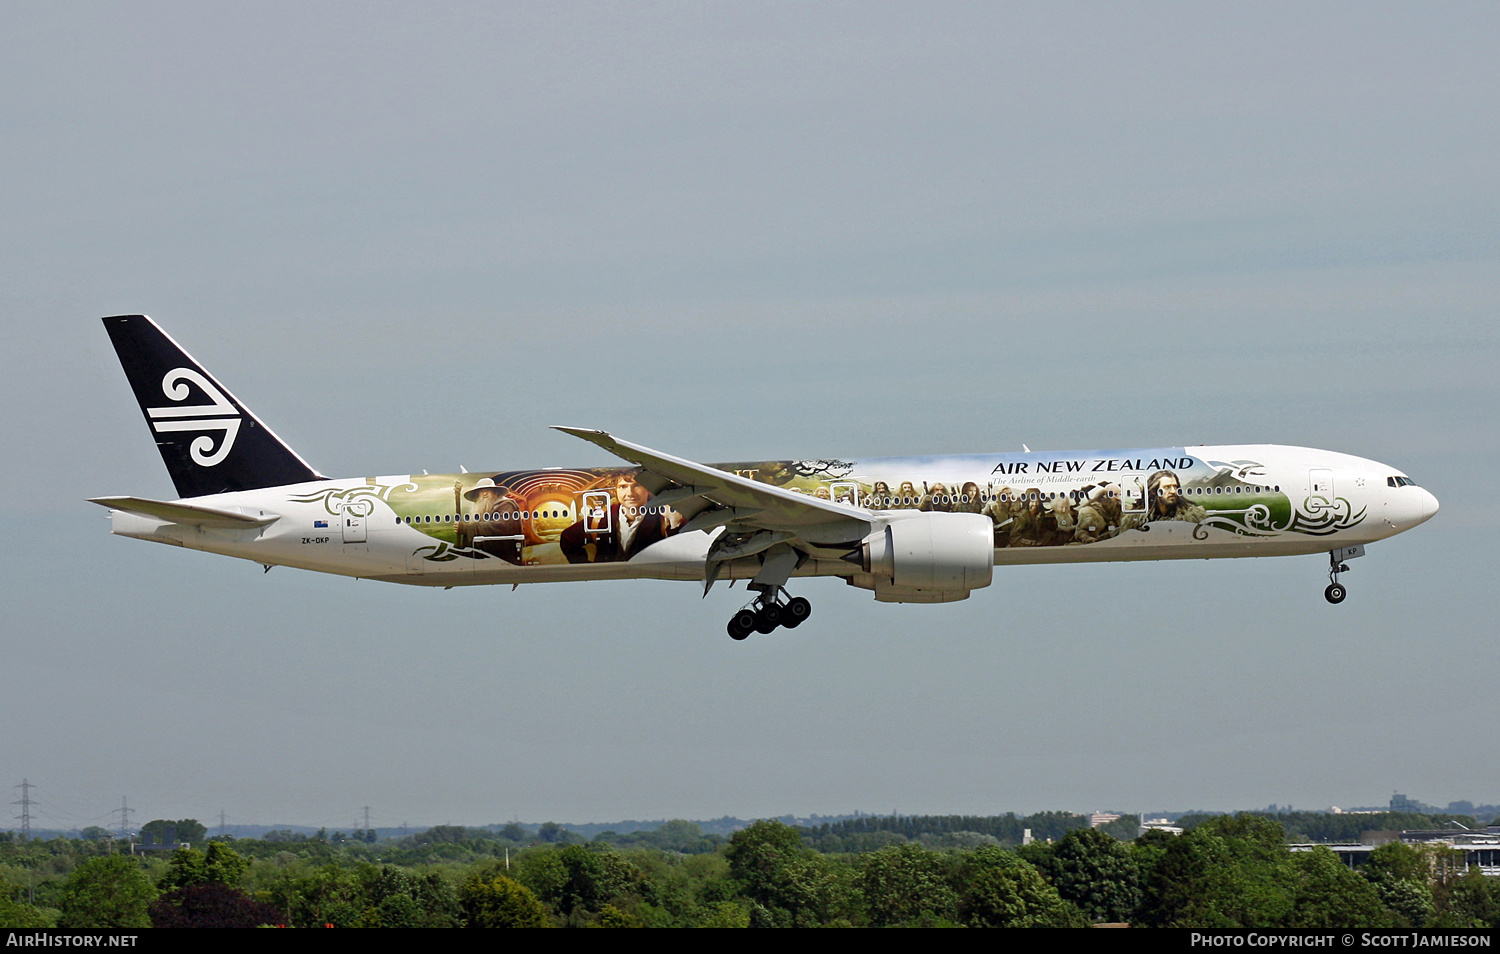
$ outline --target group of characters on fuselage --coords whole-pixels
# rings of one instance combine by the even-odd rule
[[[873,509],[914,509],[926,512],[983,513],[994,523],[996,548],[1057,546],[1094,543],[1155,521],[1201,522],[1207,515],[1206,509],[1183,496],[1180,479],[1174,470],[1157,470],[1147,478],[1145,504],[1128,510],[1131,500],[1119,484],[1107,481],[1063,491],[1044,491],[1034,486],[1018,490],[1006,484],[983,492],[975,481],[965,482],[955,494],[944,483],[924,483],[920,493],[912,481],[901,482],[893,493],[887,481],[875,481],[863,505]]]
[[[605,476],[593,486],[577,493],[578,505],[567,510],[579,516],[557,536],[558,551],[568,563],[598,563],[626,561],[654,543],[675,534],[684,521],[681,515],[670,508],[650,505],[652,494],[637,481],[635,471],[617,471]],[[466,539],[460,537],[459,546],[471,546],[517,564],[522,563],[526,534],[523,519],[533,513],[528,504],[517,499],[511,488],[484,477],[474,488],[463,495],[473,507],[473,523],[464,525]]]
[[[515,564],[624,562],[679,531],[685,518],[670,507],[652,504],[653,494],[637,480],[637,470],[575,472],[567,482],[553,473],[543,497],[559,501],[543,504],[524,488],[524,482],[537,474],[518,472],[482,478],[468,491],[453,490],[461,512],[451,523],[457,548],[481,551]],[[1143,495],[1139,477],[1123,477],[1132,487],[1110,479],[1064,490],[1044,491],[1038,486],[982,486],[973,480],[960,483],[900,481],[822,480],[788,488],[820,499],[877,510],[913,509],[924,512],[977,513],[992,519],[995,548],[1066,546],[1099,542],[1156,521],[1202,522],[1208,511],[1185,497],[1176,471],[1162,469],[1148,475]]]

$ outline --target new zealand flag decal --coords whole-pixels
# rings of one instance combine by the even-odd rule
[[[324,520],[314,520],[314,528],[317,529],[322,528],[326,529],[328,526],[328,522]]]

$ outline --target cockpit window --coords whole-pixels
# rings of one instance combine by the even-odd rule
[[[1413,486],[1419,486],[1415,481],[1408,477],[1400,476],[1391,476],[1387,478],[1388,486],[1392,487]]]

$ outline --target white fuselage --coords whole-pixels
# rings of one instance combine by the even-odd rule
[[[1436,513],[1437,499],[1389,465],[1329,451],[1270,445],[1228,445],[1120,451],[1009,454],[835,461],[784,461],[723,465],[722,469],[893,521],[921,511],[988,513],[995,528],[994,564],[1212,558],[1316,553],[1373,542],[1409,529]],[[349,478],[195,498],[185,502],[273,521],[243,529],[189,524],[113,510],[113,533],[256,561],[354,577],[435,586],[629,578],[700,580],[716,529],[674,531],[672,509],[610,488],[619,470],[598,469]],[[648,519],[661,538],[628,557],[602,557],[605,527],[611,532]],[[860,567],[816,548],[792,575],[859,577]],[[727,579],[754,577],[761,561],[751,557],[725,562]]]

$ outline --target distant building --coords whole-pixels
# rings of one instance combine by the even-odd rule
[[[1485,831],[1418,831],[1386,832],[1374,831],[1365,833],[1360,844],[1329,845],[1299,844],[1288,846],[1293,851],[1310,851],[1318,847],[1325,847],[1331,850],[1349,867],[1356,868],[1363,866],[1377,847],[1397,840],[1409,844],[1439,844],[1464,853],[1465,866],[1479,869],[1485,876],[1500,877],[1500,831],[1492,829]]]
[[[169,823],[164,826],[162,843],[155,843],[152,833],[148,831],[142,833],[141,842],[131,846],[132,852],[173,851],[180,847],[191,847],[186,843],[177,843],[175,825]]]
[[[1438,809],[1400,793],[1393,793],[1389,805],[1389,811],[1394,812],[1405,812],[1423,814],[1437,813]]]

